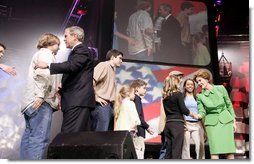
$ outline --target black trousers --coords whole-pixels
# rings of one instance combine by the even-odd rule
[[[166,142],[167,143],[166,154],[165,159],[181,159],[182,154],[182,150],[184,138],[184,122],[178,121],[170,121],[166,123],[164,131]]]
[[[82,107],[70,107],[72,108],[64,109],[63,112],[63,119],[62,123],[61,132],[68,133],[86,131],[91,131],[91,119],[90,121],[91,110],[94,108]]]

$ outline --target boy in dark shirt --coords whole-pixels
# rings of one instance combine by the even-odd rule
[[[144,159],[145,145],[144,138],[145,140],[145,131],[146,129],[148,133],[152,135],[153,133],[152,129],[151,128],[146,122],[144,118],[144,114],[141,100],[141,96],[144,96],[146,93],[146,89],[147,83],[144,81],[139,79],[132,81],[131,87],[135,88],[135,95],[134,102],[140,119],[141,123],[137,128],[138,130],[137,135],[138,136],[134,137],[133,142],[135,142],[137,146],[136,149],[138,159]]]

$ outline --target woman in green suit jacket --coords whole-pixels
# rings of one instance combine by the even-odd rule
[[[234,139],[234,130],[236,130],[235,115],[232,105],[231,101],[225,88],[221,85],[214,85],[209,83],[210,79],[210,74],[205,70],[200,70],[194,75],[194,79],[202,89],[201,93],[197,94],[197,101],[199,113],[199,118],[202,118],[204,122],[205,128],[208,138],[209,148],[211,156],[211,159],[219,159],[219,154],[225,154],[228,159],[234,159],[234,154],[236,150]]]

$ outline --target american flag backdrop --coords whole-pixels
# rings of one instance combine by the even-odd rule
[[[142,79],[148,83],[147,88],[147,92],[145,96],[144,96],[142,100],[145,118],[145,119],[152,128],[155,134],[151,135],[147,132],[145,142],[160,142],[160,135],[158,135],[158,128],[160,111],[161,99],[163,84],[165,77],[172,71],[176,70],[180,71],[184,73],[184,80],[187,78],[192,78],[194,74],[200,68],[171,66],[167,66],[154,64],[147,64],[127,62],[124,62],[118,70],[117,68],[116,79],[117,83],[117,87],[119,90],[121,86],[126,84],[130,84],[133,80],[138,79]]]
[[[142,99],[144,109],[145,119],[149,125],[153,128],[154,135],[146,134],[146,143],[160,143],[160,137],[158,134],[158,130],[161,95],[162,92],[163,82],[165,78],[171,71],[176,70],[183,72],[185,75],[183,81],[188,78],[192,78],[195,73],[200,68],[190,67],[168,66],[153,64],[145,64],[139,63],[125,62],[117,69],[116,80],[118,89],[125,84],[130,84],[134,80],[139,78],[145,80],[148,84],[147,89],[147,93]],[[1,120],[0,129],[0,159],[19,159],[19,153],[20,141],[24,130],[25,124],[23,116],[20,112],[20,107],[24,89],[26,73],[19,72],[18,76],[13,77],[0,70],[0,122]],[[249,115],[249,107],[245,108],[241,107],[234,107],[237,118],[237,132],[235,133],[236,153],[239,154],[249,151],[249,140],[247,141],[244,137],[249,135],[249,125],[241,119]],[[60,130],[62,119],[62,112],[59,111],[54,113],[52,121],[51,140],[53,139]],[[241,84],[241,81],[246,79],[242,78],[239,81],[241,85],[245,85],[245,87],[250,87],[245,84]],[[18,65],[18,70],[22,70],[23,65]]]
[[[193,78],[194,74],[201,68],[193,67],[167,66],[163,65],[153,64],[147,64],[128,62],[124,62],[121,67],[117,69],[116,77],[117,87],[119,90],[122,85],[129,84],[136,79],[142,79],[148,83],[147,88],[147,92],[145,96],[144,96],[142,100],[145,118],[146,121],[152,128],[155,134],[151,135],[147,132],[145,142],[148,143],[160,143],[161,141],[160,135],[158,135],[158,128],[160,111],[161,99],[163,85],[164,79],[168,76],[169,72],[176,70],[184,73],[183,81],[181,87],[182,89],[183,82],[188,78]],[[248,150],[248,144],[246,144],[242,134],[248,133],[248,127],[244,124],[238,119],[239,111],[235,107],[236,118],[238,129],[235,133],[235,137],[236,151],[237,154],[241,154]],[[200,87],[197,87],[196,92],[202,91]],[[208,70],[211,74],[212,73]]]

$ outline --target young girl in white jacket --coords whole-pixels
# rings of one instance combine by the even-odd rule
[[[131,134],[135,133],[137,130],[137,125],[140,125],[140,121],[135,105],[133,101],[135,96],[134,91],[134,89],[127,85],[124,85],[119,91],[116,98],[114,110],[115,110],[115,125],[114,129],[115,131],[120,130],[127,130],[131,132]]]

